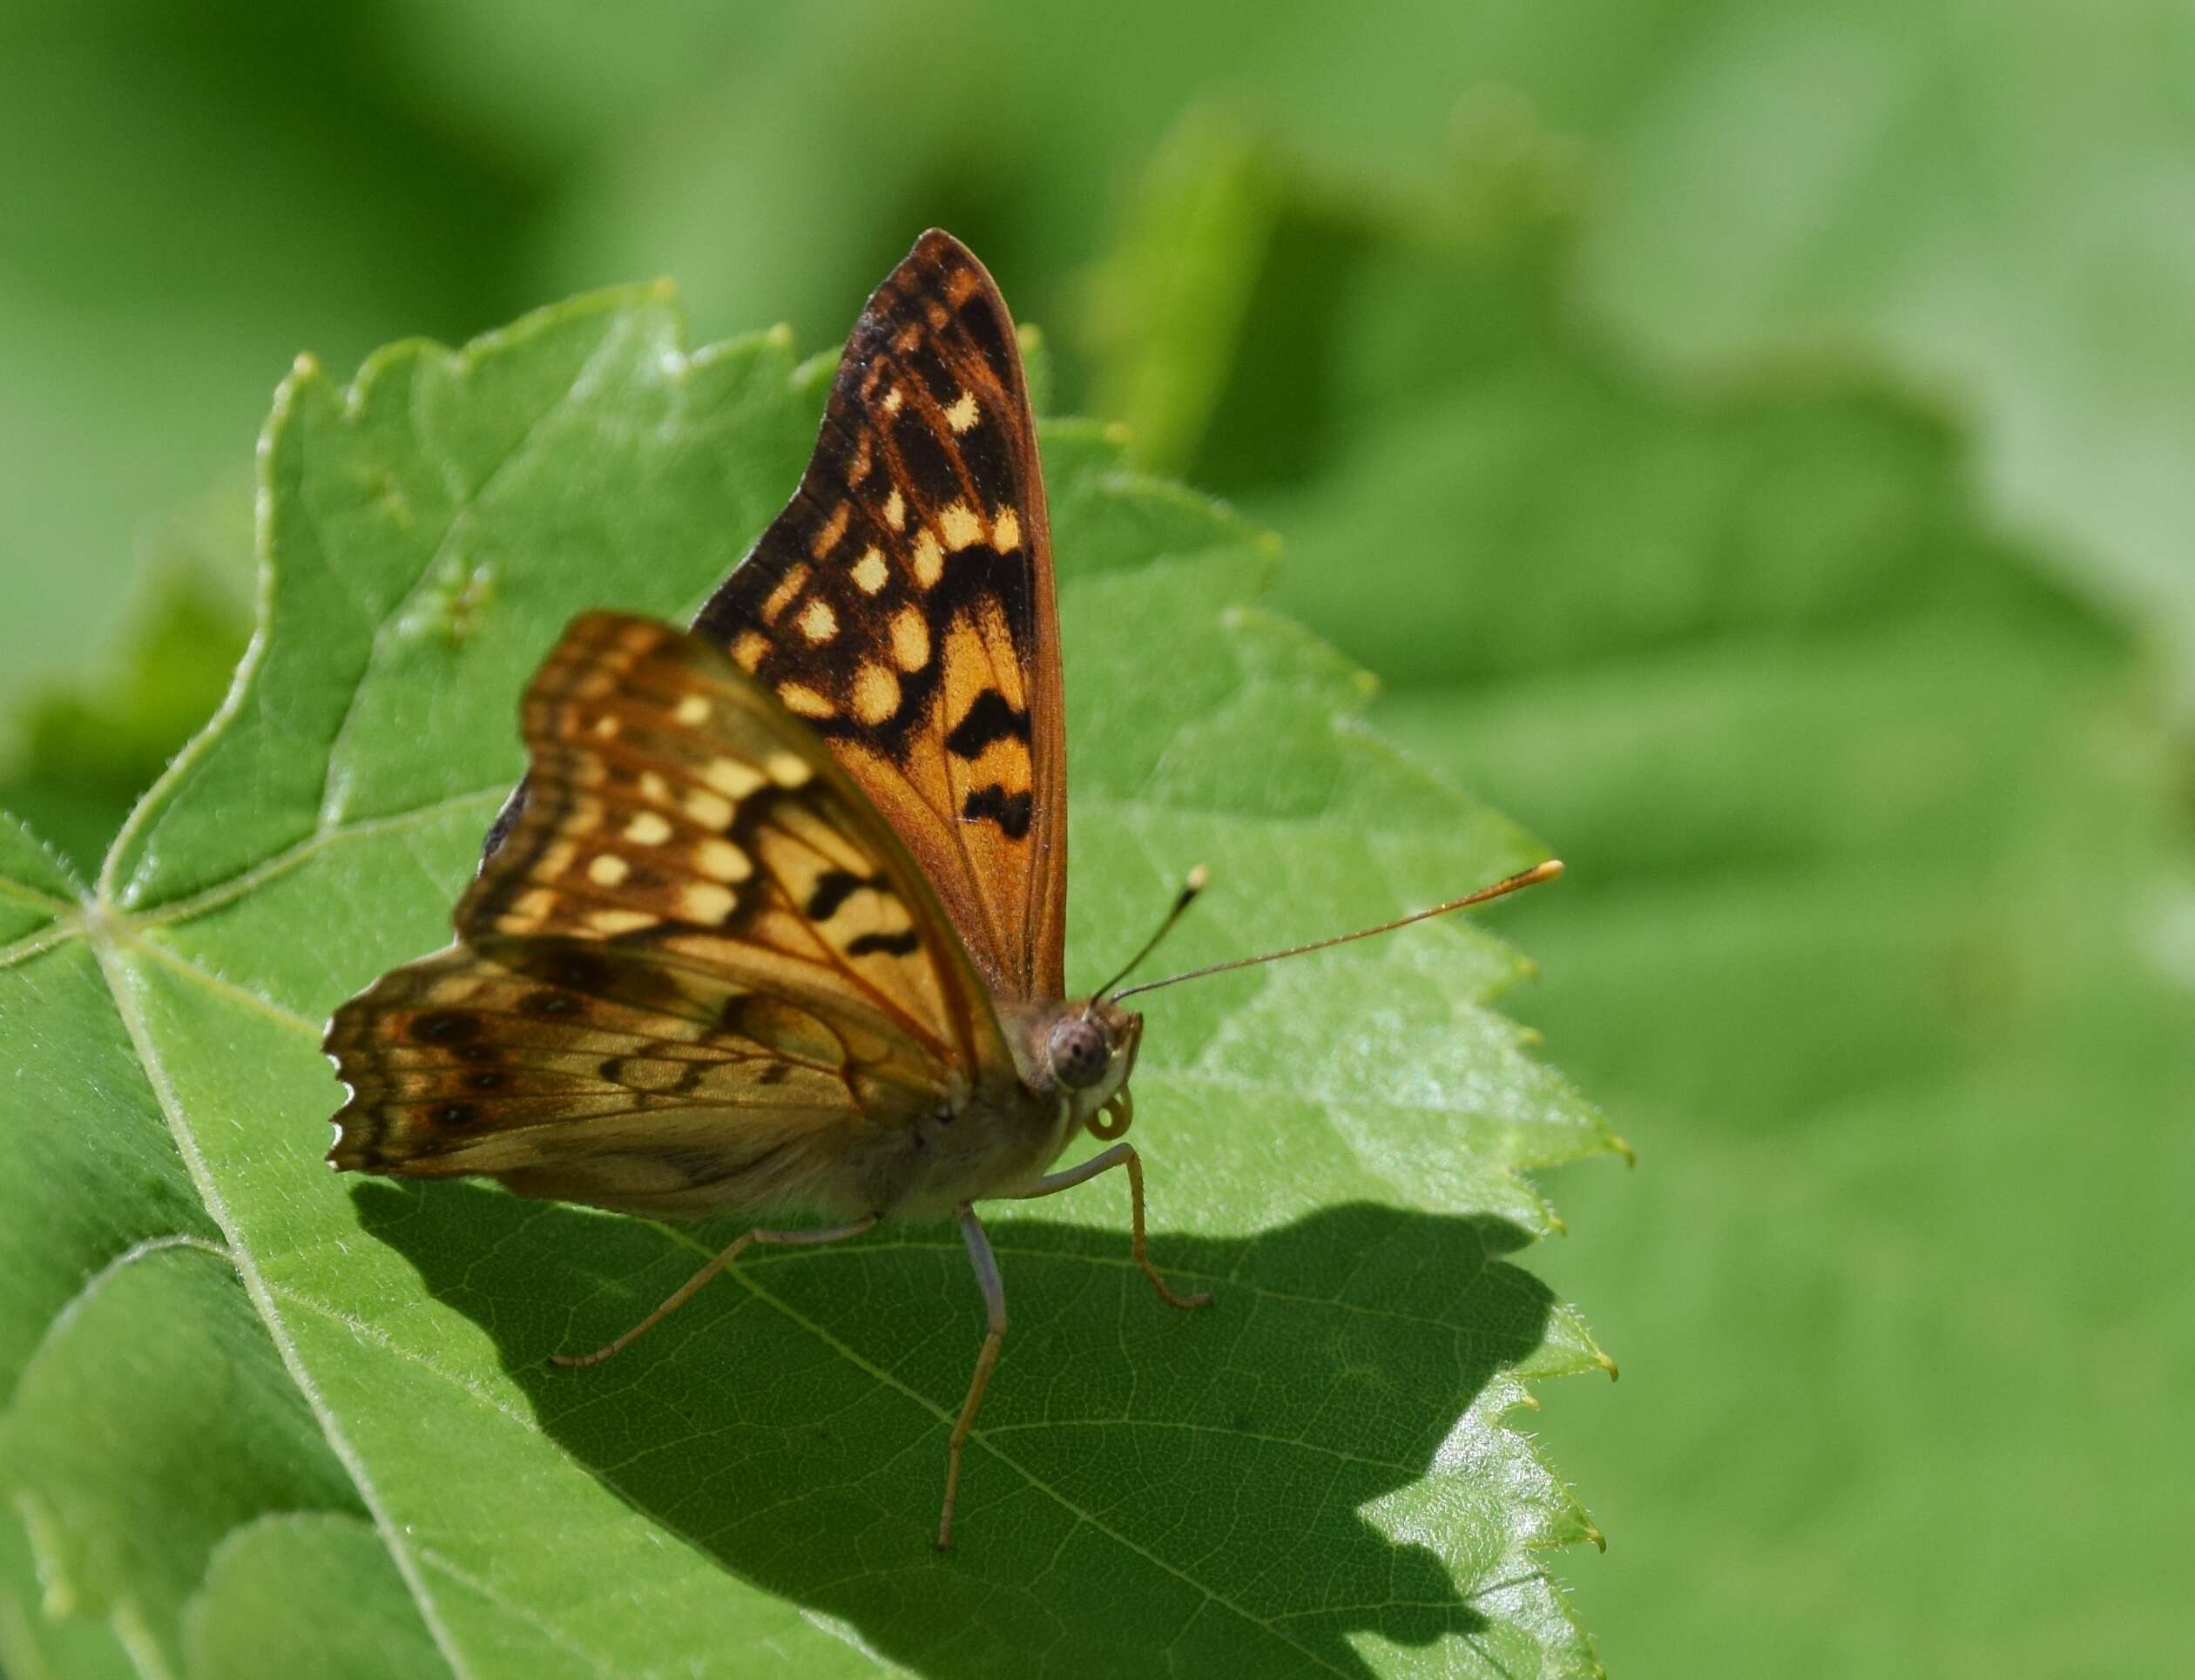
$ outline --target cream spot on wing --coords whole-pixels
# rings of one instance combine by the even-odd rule
[[[625,859],[615,853],[599,853],[592,859],[588,867],[588,877],[594,884],[606,887],[617,887],[631,874],[631,867]]]
[[[1015,710],[1026,711],[1027,703],[1021,679],[1021,666],[1000,600],[995,597],[984,597],[976,604],[976,628],[983,638],[987,658],[1002,695]]]
[[[746,852],[733,842],[712,837],[701,842],[696,849],[695,861],[701,872],[720,881],[739,881],[753,874],[753,863]]]
[[[850,517],[851,503],[842,499],[812,542],[810,551],[814,558],[821,560],[827,557],[843,536]]]
[[[903,398],[901,388],[895,385],[887,393],[881,405],[883,412],[888,415],[895,415],[902,405]]]
[[[691,883],[681,889],[678,900],[679,913],[684,919],[696,923],[713,924],[720,923],[736,905],[736,895],[727,888],[714,883]]]
[[[663,775],[652,771],[645,771],[640,774],[638,784],[640,793],[652,802],[668,803],[671,797],[669,786]]]
[[[710,829],[723,830],[730,826],[734,812],[734,806],[732,801],[717,793],[697,789],[688,793],[683,802],[685,812],[697,823]]]
[[[650,913],[624,908],[607,908],[592,912],[588,919],[590,926],[605,934],[614,934],[642,929],[656,925],[658,919]]]
[[[787,708],[797,714],[812,718],[822,719],[834,715],[836,708],[827,697],[804,685],[787,681],[778,687],[779,697]]]
[[[660,643],[661,632],[655,625],[644,622],[631,622],[623,627],[618,637],[618,644],[636,656],[645,656],[653,651]]]
[[[604,713],[598,718],[593,725],[593,733],[598,737],[613,738],[618,734],[621,726],[619,719],[613,714]]]
[[[706,721],[711,712],[710,704],[705,697],[696,694],[689,694],[679,699],[673,714],[675,720],[681,725],[697,725]]]
[[[619,1059],[615,1064],[616,1081],[628,1090],[645,1092],[673,1090],[677,1087],[687,1064],[676,1060],[651,1060],[643,1056],[637,1055]]]
[[[880,663],[865,664],[856,674],[854,687],[854,705],[857,715],[865,724],[876,725],[896,712],[901,699],[901,686],[895,675]]]
[[[976,289],[977,283],[973,270],[962,267],[955,269],[947,275],[945,285],[948,298],[955,307],[963,305]]]
[[[811,767],[796,754],[779,751],[769,755],[765,766],[770,779],[780,786],[787,789],[797,788],[811,779]]]
[[[555,910],[558,901],[557,894],[547,889],[537,888],[519,895],[513,902],[510,914],[503,919],[505,926],[514,922],[537,922],[545,919]]]
[[[981,524],[974,513],[962,503],[955,502],[945,508],[939,516],[939,526],[946,546],[956,552],[981,540]]]
[[[765,784],[766,777],[752,766],[728,757],[719,756],[712,759],[704,771],[703,779],[710,787],[736,801]]]
[[[810,575],[810,567],[802,562],[790,568],[761,605],[761,615],[766,623],[774,623],[776,619],[798,595]]]
[[[1015,510],[1010,507],[1000,510],[994,523],[991,546],[1000,553],[1012,552],[1019,546],[1021,540],[1019,523]]]
[[[904,530],[906,520],[905,501],[902,493],[895,486],[888,494],[883,509],[886,523],[895,531]]]
[[[799,621],[801,630],[812,643],[821,644],[829,641],[837,632],[839,626],[836,614],[828,602],[819,597],[811,601],[802,611]]]
[[[910,604],[902,608],[893,618],[890,628],[895,657],[902,670],[911,672],[920,670],[928,663],[932,650],[927,621],[919,609]]]
[[[877,548],[870,547],[861,557],[852,570],[854,581],[865,593],[874,595],[881,590],[888,578],[888,565]]]
[[[946,418],[955,434],[965,433],[976,423],[981,413],[976,399],[972,393],[963,388],[956,400],[946,411]]]
[[[926,529],[916,537],[911,558],[915,577],[921,586],[927,589],[935,584],[942,575],[943,568],[943,551],[936,534]]]
[[[752,672],[758,667],[771,649],[768,638],[757,631],[748,630],[742,632],[735,641],[732,651],[735,661],[743,670]]]
[[[671,836],[672,830],[671,823],[658,813],[649,811],[635,814],[627,823],[624,831],[624,838],[631,843],[651,847],[661,844]]]

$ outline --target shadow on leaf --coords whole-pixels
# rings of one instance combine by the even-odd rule
[[[1469,1405],[1495,1374],[1539,1346],[1551,1302],[1544,1285],[1501,1258],[1530,1239],[1507,1222],[1347,1204],[1246,1238],[1158,1238],[1153,1257],[1178,1284],[1214,1290],[1218,1305],[1193,1314],[1165,1307],[1130,1262],[1125,1235],[1016,1218],[992,1224],[1013,1320],[965,1468],[955,1552],[932,1551],[947,1434],[981,1339],[981,1300],[950,1225],[895,1228],[831,1249],[756,1252],[615,1360],[577,1372],[549,1367],[550,1353],[588,1350],[627,1327],[691,1272],[700,1257],[654,1226],[459,1184],[355,1189],[364,1228],[410,1258],[430,1292],[486,1328],[546,1432],[630,1505],[754,1585],[851,1626],[875,1651],[929,1675],[1025,1674],[1041,1652],[1080,1674],[1147,1672],[1159,1650],[1180,1672],[1370,1672],[1347,1636],[1368,1632],[1414,1646],[1485,1628],[1440,1555],[1381,1532],[1360,1508],[1421,1481]],[[1496,1491],[1447,1478],[1391,1526],[1436,1533],[1490,1570],[1504,1546]],[[692,1231],[706,1250],[738,1233],[733,1225]]]

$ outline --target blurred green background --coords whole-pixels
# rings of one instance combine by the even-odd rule
[[[1383,726],[1549,838],[1574,873],[1503,916],[1544,977],[1512,1004],[1640,1150],[1637,1171],[1572,1170],[1549,1183],[1574,1232],[1533,1262],[1586,1312],[1624,1378],[1546,1391],[1543,1440],[1611,1538],[1609,1553],[1555,1561],[1619,1675],[2167,1673],[2184,1668],[2195,1354],[2195,13],[2183,3],[1493,3],[741,6],[395,0],[205,7],[108,0],[0,16],[0,800],[84,860],[219,697],[249,621],[251,446],[274,383],[301,348],[341,369],[395,337],[463,339],[547,300],[609,280],[673,275],[702,341],[782,319],[825,347],[923,226],[967,237],[1052,345],[1058,406],[1127,422],[1145,462],[1229,497],[1287,542],[1280,601],[1383,676]]]

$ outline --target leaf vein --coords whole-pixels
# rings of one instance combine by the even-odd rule
[[[1218,1592],[1185,1570],[1137,1542],[1132,1538],[1081,1507],[991,1441],[989,1430],[971,1429],[967,1439],[976,1442],[1076,1518],[1203,1595],[1205,1599],[1283,1641],[1319,1668],[1338,1675],[1345,1672],[1275,1625]],[[871,1378],[906,1396],[943,1424],[950,1424],[955,1415],[861,1353],[760,1285],[737,1265],[726,1268],[726,1274]],[[701,1253],[713,1252],[657,1221],[645,1221],[686,1247]]]
[[[322,823],[341,820],[334,806],[339,770],[349,732],[391,626],[402,621],[406,609],[425,586],[469,516],[493,490],[503,475],[532,448],[543,428],[564,412],[586,387],[598,363],[618,343],[615,334],[608,334],[585,357],[568,386],[535,416],[477,483],[476,487],[454,506],[441,534],[414,580],[375,630],[371,646],[329,743],[318,808]]]

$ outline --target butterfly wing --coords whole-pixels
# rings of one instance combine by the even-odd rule
[[[1014,1081],[1013,1063],[980,981],[915,863],[816,738],[704,638],[646,620],[600,612],[577,619],[532,681],[521,713],[531,763],[524,803],[456,911],[457,946],[393,972],[336,1012],[326,1043],[351,1092],[331,1158],[337,1166],[423,1177],[485,1172],[519,1191],[630,1211],[694,1214],[787,1203],[855,1216],[889,1204],[888,1168],[914,1122]]]
[[[818,732],[921,866],[989,985],[1005,1000],[1056,999],[1062,995],[1066,848],[1064,717],[1047,511],[1027,388],[1011,320],[994,281],[965,246],[933,229],[875,291],[851,334],[828,399],[816,449],[793,500],[695,620],[787,707]]]

